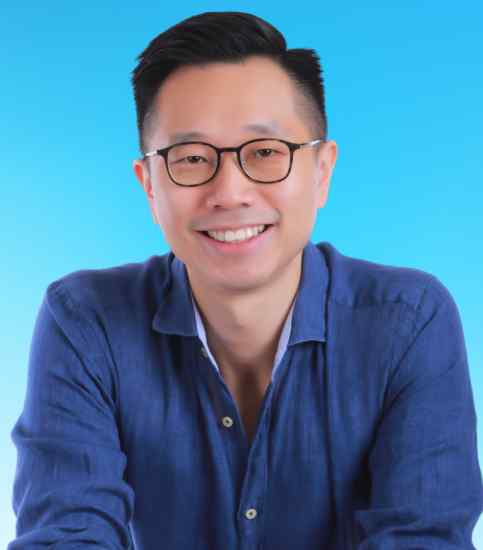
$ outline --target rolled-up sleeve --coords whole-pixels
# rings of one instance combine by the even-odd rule
[[[476,416],[463,331],[458,309],[450,293],[435,277],[424,293],[416,312],[406,320],[407,334],[406,344],[394,352],[394,366],[387,381],[383,412],[368,459],[371,482],[370,507],[356,511],[354,517],[359,539],[358,550],[414,549],[473,550],[472,531],[483,509],[483,494],[482,477],[477,455]]]
[[[15,540],[10,542],[8,550],[47,548],[59,549],[98,548],[114,549],[129,548],[131,543],[128,524],[132,517],[134,506],[134,493],[124,476],[127,459],[121,448],[116,419],[116,379],[113,367],[102,348],[100,331],[96,329],[93,319],[74,303],[64,286],[55,282],[48,286],[36,318],[30,349],[26,397],[22,411],[10,435],[17,449],[17,464],[13,490],[13,509],[17,517]]]

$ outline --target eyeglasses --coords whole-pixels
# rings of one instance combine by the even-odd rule
[[[223,152],[236,152],[239,166],[245,175],[251,180],[258,183],[275,183],[283,180],[288,177],[292,167],[294,151],[306,147],[313,146],[326,140],[322,138],[302,143],[295,143],[280,139],[270,138],[260,138],[248,141],[236,147],[226,147],[220,148],[208,143],[199,141],[193,141],[177,143],[164,148],[145,153],[143,159],[158,155],[163,156],[169,177],[176,185],[185,186],[197,186],[202,185],[214,178],[218,171],[220,164],[220,159]]]

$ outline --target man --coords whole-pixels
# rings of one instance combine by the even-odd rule
[[[142,157],[133,163],[134,172],[147,197],[152,215],[173,250],[168,254],[104,270],[80,270],[49,284],[33,332],[26,405],[11,434],[20,454],[13,494],[18,536],[8,549],[50,547],[54,548],[221,549],[472,549],[471,532],[483,508],[483,492],[476,443],[476,418],[461,320],[452,295],[434,275],[418,270],[377,264],[345,256],[328,242],[314,244],[309,240],[318,208],[324,207],[337,154],[336,142],[328,140],[321,69],[314,50],[287,50],[283,36],[269,23],[246,13],[206,13],[187,19],[156,37],[141,55],[133,76]]]

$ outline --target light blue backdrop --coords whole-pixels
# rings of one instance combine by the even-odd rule
[[[483,418],[482,322],[483,236],[483,92],[483,4],[479,2],[418,1],[392,2],[285,2],[266,0],[262,2],[82,2],[21,2],[15,7],[3,7],[0,22],[1,101],[0,106],[0,177],[2,193],[0,204],[0,235],[2,252],[0,378],[1,389],[0,546],[5,547],[14,536],[14,517],[10,500],[17,455],[9,434],[22,408],[26,386],[29,347],[34,321],[46,286],[57,277],[81,268],[103,268],[166,253],[168,248],[158,226],[154,226],[143,191],[132,173],[131,162],[138,154],[134,104],[129,79],[137,55],[156,34],[184,18],[203,11],[238,10],[252,12],[271,21],[285,34],[289,47],[313,47],[319,52],[325,73],[330,137],[339,143],[339,156],[325,209],[320,209],[312,241],[331,241],[342,253],[381,263],[419,268],[434,274],[449,288],[459,307],[465,334],[478,419]],[[483,550],[483,527],[480,519],[474,533],[474,545]],[[478,423],[479,461],[483,463],[483,423]]]

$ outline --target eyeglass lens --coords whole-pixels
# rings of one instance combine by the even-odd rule
[[[255,180],[263,182],[271,182],[284,178],[287,174],[290,167],[290,148],[282,142],[269,139],[246,144],[240,151],[242,167],[247,175]],[[217,167],[217,154],[215,149],[207,145],[192,143],[194,144],[178,144],[168,151],[167,166],[171,176],[176,182],[182,185],[196,185],[204,182],[212,177]]]

